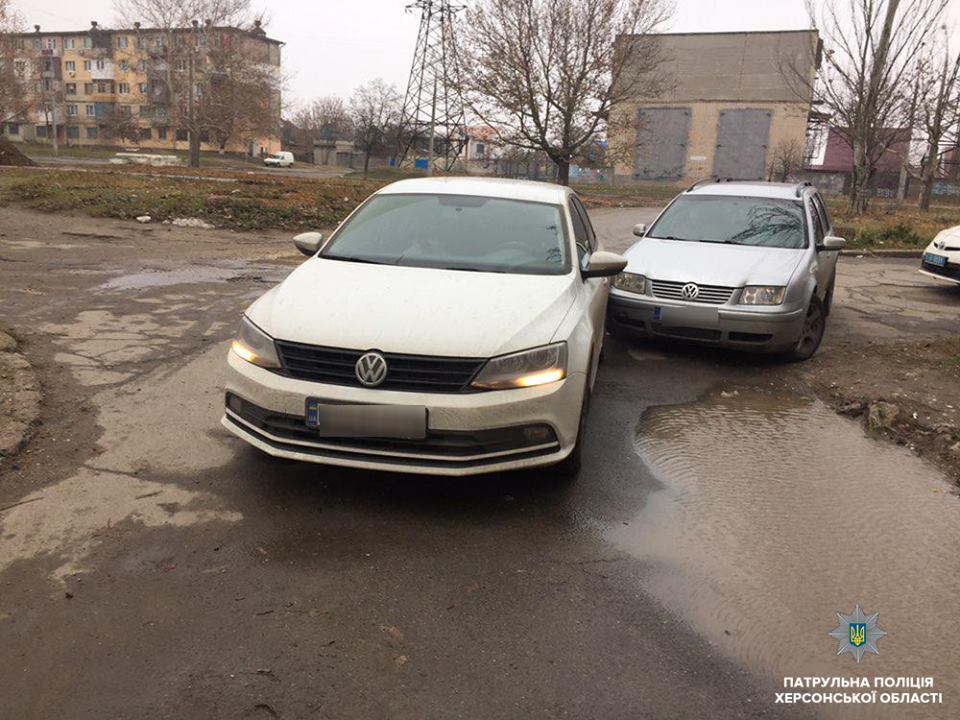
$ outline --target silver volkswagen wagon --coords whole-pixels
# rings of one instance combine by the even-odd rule
[[[808,183],[710,182],[696,184],[677,196],[660,214],[649,228],[638,224],[632,232],[641,238],[625,254],[629,264],[613,283],[608,302],[608,328],[615,333],[665,337],[756,351],[779,352],[796,361],[809,359],[820,345],[833,298],[837,258],[846,241],[835,236],[825,205],[816,188]]]

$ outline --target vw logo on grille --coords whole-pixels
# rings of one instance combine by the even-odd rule
[[[383,383],[386,378],[388,367],[386,360],[379,352],[368,352],[359,358],[355,365],[355,375],[361,384],[368,387],[376,387]]]
[[[697,298],[699,294],[700,290],[698,286],[694,283],[688,283],[682,287],[681,292],[682,298],[689,300],[693,300]]]
[[[940,249],[945,249],[946,245],[946,239],[942,239],[937,241],[934,244],[935,248]]]

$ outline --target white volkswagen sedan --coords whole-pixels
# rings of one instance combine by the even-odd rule
[[[600,250],[583,205],[569,188],[544,183],[468,178],[402,180],[379,191],[358,207],[325,243],[319,233],[300,234],[294,242],[310,258],[248,308],[230,352],[223,423],[234,434],[270,455],[342,466],[458,476],[557,463],[569,475],[579,470],[581,441],[603,338],[609,278],[625,268],[625,258]]]

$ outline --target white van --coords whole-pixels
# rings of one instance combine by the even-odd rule
[[[294,155],[290,152],[282,151],[274,154],[268,155],[264,158],[264,165],[270,167],[292,167],[294,164]]]

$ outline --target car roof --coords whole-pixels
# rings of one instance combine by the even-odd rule
[[[800,183],[782,183],[751,181],[719,181],[717,182],[707,182],[693,186],[684,193],[692,195],[731,196],[770,198],[783,199],[799,199],[806,190],[815,190],[813,186]]]
[[[395,182],[379,190],[377,194],[443,194],[488,197],[556,204],[563,204],[572,192],[570,188],[552,183],[524,180],[459,176],[445,176],[408,179]]]

